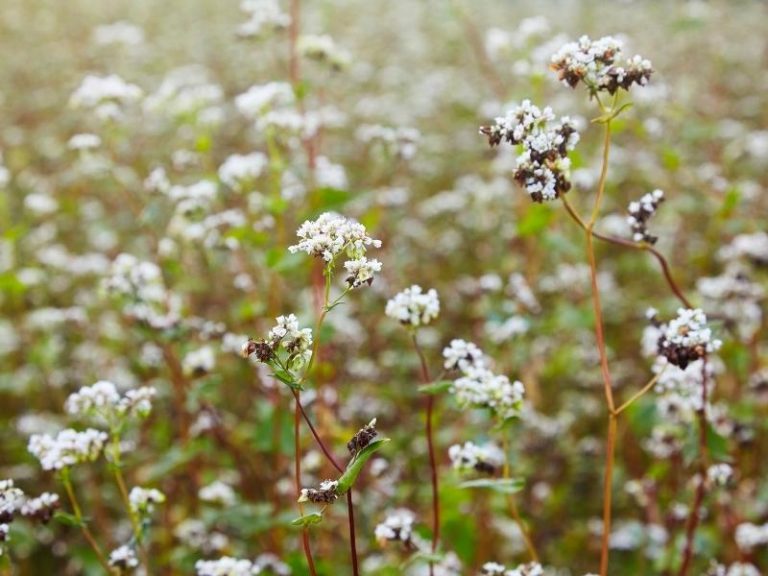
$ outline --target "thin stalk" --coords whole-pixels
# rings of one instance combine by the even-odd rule
[[[104,554],[84,520],[81,508],[74,491],[69,474],[69,469],[64,468],[61,473],[61,478],[74,513],[76,519],[86,540],[96,555],[99,562],[108,575],[113,573],[113,572]]]
[[[437,466],[433,437],[433,427],[434,395],[429,395],[427,400],[426,417],[426,427],[425,432],[428,445],[432,491],[433,524],[432,553],[436,552],[439,541],[440,533],[440,505]],[[416,337],[416,333],[414,330],[411,334],[413,343],[420,361],[422,381],[427,384],[431,381],[427,364],[426,359]],[[430,576],[434,576],[434,562],[429,563]]]
[[[525,546],[532,562],[538,562],[538,556],[529,531],[520,514],[514,494],[508,494],[508,500],[511,513],[520,531],[524,541]],[[502,439],[504,456],[503,473],[503,479],[510,479],[509,452],[509,444],[507,434],[503,432]]]
[[[294,392],[296,403],[294,414],[294,441],[295,457],[294,461],[295,467],[295,479],[297,499],[300,497],[302,488],[301,477],[300,437],[300,423],[301,419],[300,398],[300,393],[298,390]],[[305,555],[311,576],[316,576],[316,571],[309,542],[308,527],[305,526],[302,531],[302,544]],[[298,503],[300,515],[304,516],[304,508],[302,503]]]
[[[612,484],[617,424],[617,418],[614,413],[610,413],[607,439],[606,454],[606,463],[604,477],[603,512],[603,529],[601,547],[601,576],[605,576],[608,574],[609,548],[611,525],[612,491]]]
[[[650,390],[651,390],[665,370],[668,364],[657,374],[638,392],[625,402],[618,408],[614,411],[614,415],[618,416],[620,414],[629,407],[637,400]]]
[[[112,461],[113,474],[121,496],[122,501],[128,514],[132,527],[136,544],[138,550],[146,570],[150,573],[149,561],[149,557],[143,542],[143,532],[141,527],[140,520],[131,507],[129,495],[122,471],[120,457],[119,437],[115,436],[113,442],[113,463]]]
[[[705,355],[702,364],[702,407],[697,412],[699,427],[699,449],[700,453],[699,476],[693,503],[686,525],[686,541],[681,566],[677,576],[685,576],[692,562],[695,533],[699,523],[701,514],[701,509],[705,495],[705,483],[707,471],[707,418],[706,414],[707,396],[707,378],[706,374],[707,360]]]

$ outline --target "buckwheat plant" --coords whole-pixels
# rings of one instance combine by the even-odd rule
[[[662,387],[667,364],[674,366],[671,370],[684,370],[695,361],[698,378],[691,393],[699,429],[699,472],[692,481],[696,484],[694,501],[689,512],[679,570],[681,576],[687,574],[692,560],[694,537],[701,513],[707,474],[707,431],[710,420],[708,359],[721,345],[713,338],[704,313],[698,309],[693,309],[673,280],[666,259],[652,247],[657,239],[648,232],[647,224],[664,198],[663,192],[657,190],[630,204],[628,222],[632,229],[632,242],[595,232],[606,195],[612,129],[620,115],[632,105],[629,92],[647,85],[654,71],[650,61],[640,56],[624,59],[622,42],[612,36],[593,40],[584,35],[578,41],[565,44],[551,59],[551,68],[562,83],[573,89],[584,88],[590,101],[596,102],[598,114],[591,122],[603,128],[602,163],[591,210],[583,218],[565,194],[571,189],[569,153],[579,141],[579,135],[566,117],[558,121],[550,108],[540,109],[527,100],[490,125],[479,129],[493,147],[505,142],[521,148],[513,178],[525,188],[535,202],[560,200],[569,216],[584,232],[592,295],[595,335],[607,410],[608,428],[605,455],[603,510],[601,533],[600,574],[606,576],[609,570],[609,555],[612,538],[612,516],[613,474],[618,420],[622,413],[657,384]],[[603,326],[603,312],[594,239],[650,251],[661,264],[665,277],[671,288],[685,306],[678,311],[678,317],[666,324],[658,324],[656,354],[665,362],[645,386],[623,403],[616,400]],[[470,366],[466,377],[455,382],[459,392],[467,385],[461,381],[467,378],[478,383],[490,379],[482,371]],[[485,573],[510,574],[502,565],[491,565]],[[481,393],[478,400],[494,408]]]
[[[324,280],[323,298],[313,331],[308,328],[300,328],[297,317],[293,314],[277,317],[277,323],[269,332],[266,339],[256,340],[249,339],[242,347],[241,354],[247,358],[253,356],[259,362],[267,365],[275,378],[289,387],[295,399],[294,430],[295,462],[295,479],[300,517],[293,523],[302,527],[302,542],[310,573],[315,574],[316,570],[310,547],[309,526],[320,522],[327,507],[340,496],[346,494],[350,536],[351,562],[354,574],[358,574],[352,487],[365,462],[386,439],[376,438],[375,419],[357,433],[347,444],[352,458],[343,469],[321,439],[301,403],[301,393],[311,379],[313,366],[319,353],[319,335],[328,313],[343,303],[344,298],[353,290],[372,284],[376,273],[381,271],[381,262],[366,257],[368,247],[379,248],[382,241],[370,237],[362,224],[334,213],[323,213],[316,220],[304,222],[296,232],[300,242],[287,248],[292,253],[303,252],[321,261]],[[302,487],[301,468],[300,422],[302,417],[305,421],[323,454],[341,476],[336,480],[323,480],[316,488]],[[342,260],[346,275],[341,293],[334,297],[332,293],[334,275]],[[320,511],[306,514],[304,506],[307,502],[322,505]]]

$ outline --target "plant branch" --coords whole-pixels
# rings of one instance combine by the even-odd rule
[[[96,555],[99,562],[108,575],[113,573],[113,572],[104,554],[87,525],[83,517],[81,508],[75,494],[70,477],[68,468],[64,468],[61,473],[61,478],[74,513],[76,519],[86,540]]]

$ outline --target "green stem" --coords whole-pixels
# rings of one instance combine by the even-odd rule
[[[105,556],[86,523],[83,517],[82,510],[75,494],[70,477],[70,472],[69,468],[63,468],[61,472],[61,478],[78,524],[85,538],[96,555],[99,562],[107,574],[114,574]]]
[[[508,500],[511,513],[521,533],[527,551],[532,562],[538,562],[538,556],[529,531],[520,514],[514,494],[508,494]],[[506,432],[502,430],[502,443],[504,456],[503,473],[503,479],[510,479],[509,452],[509,442]]]

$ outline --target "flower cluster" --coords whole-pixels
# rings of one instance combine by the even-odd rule
[[[628,207],[629,216],[627,217],[627,221],[631,227],[633,234],[633,240],[636,242],[645,242],[649,244],[655,244],[658,238],[650,234],[647,229],[647,224],[650,219],[655,213],[660,203],[664,201],[664,194],[662,190],[657,189],[652,192],[645,194],[640,200],[631,202]]]
[[[610,36],[593,41],[587,36],[583,36],[576,42],[567,43],[551,58],[551,68],[558,73],[558,79],[573,89],[582,81],[592,93],[602,91],[614,94],[620,89],[628,90],[633,84],[645,86],[654,70],[650,61],[637,55],[627,60],[623,65],[619,65],[622,55],[622,45],[620,41]]]
[[[403,324],[414,328],[419,326],[428,324],[439,315],[440,307],[438,295],[433,288],[424,293],[419,285],[413,285],[397,294],[386,303],[385,314]]]
[[[721,345],[721,341],[713,338],[711,330],[707,325],[707,317],[701,309],[687,309],[681,308],[677,312],[678,316],[667,324],[659,326],[661,332],[657,344],[659,354],[664,357],[672,364],[684,369],[693,361],[705,357],[707,353],[713,352],[719,349]]]
[[[139,515],[147,515],[152,513],[156,504],[164,503],[166,499],[165,495],[157,489],[147,489],[139,487],[133,487],[129,495],[129,501],[132,513]]]
[[[326,63],[334,70],[341,70],[347,67],[351,61],[351,55],[346,51],[337,46],[332,37],[327,35],[303,35],[298,39],[297,48],[299,52],[306,58]]]
[[[248,38],[259,37],[265,29],[269,30],[273,30],[285,28],[290,25],[291,20],[290,16],[281,9],[278,0],[241,0],[240,9],[248,16],[248,20],[238,28],[238,34],[243,37]]]
[[[249,560],[233,558],[226,556],[216,560],[201,560],[196,563],[195,567],[197,576],[251,576],[261,573],[261,568]]]
[[[230,506],[234,505],[237,499],[234,489],[228,484],[219,480],[217,480],[203,487],[198,492],[198,496],[200,500],[208,503],[217,504],[224,506]]]
[[[382,544],[389,542],[401,542],[408,548],[415,548],[416,544],[414,540],[415,535],[413,531],[413,527],[415,520],[415,515],[412,511],[405,509],[397,509],[387,515],[384,521],[376,526],[375,531],[375,536],[378,542]]]
[[[344,253],[353,258],[358,258],[364,255],[367,247],[372,246],[377,248],[381,246],[381,241],[369,237],[363,225],[333,213],[324,213],[313,221],[305,221],[297,231],[297,235],[300,239],[299,243],[288,248],[291,253],[303,252],[316,257],[320,257],[327,262],[331,262],[340,254]]]
[[[444,348],[442,354],[444,358],[444,368],[449,371],[457,370],[464,372],[471,368],[486,368],[487,360],[483,352],[474,343],[466,341],[462,339],[453,339],[448,346]]]
[[[353,458],[370,443],[378,434],[378,433],[375,427],[376,423],[376,417],[371,422],[359,430],[347,444],[347,447]]]
[[[555,200],[570,189],[570,160],[567,155],[579,141],[579,135],[568,117],[564,117],[557,121],[552,109],[547,107],[542,110],[526,99],[518,106],[509,111],[506,116],[496,118],[494,125],[481,127],[480,132],[488,137],[490,146],[495,146],[505,141],[513,145],[522,145],[523,151],[516,159],[515,181],[524,188],[535,202],[540,202]]]
[[[219,179],[227,186],[234,190],[241,191],[247,186],[253,184],[256,179],[260,176],[268,164],[267,158],[262,152],[255,152],[246,155],[234,154],[228,157],[220,167],[218,171]]]
[[[463,445],[454,445],[449,448],[449,456],[452,462],[453,468],[461,472],[468,471],[475,471],[483,474],[494,475],[504,463],[505,457],[503,451],[493,444],[477,445],[471,442],[467,442]]]
[[[73,429],[64,429],[54,437],[48,434],[35,434],[31,436],[28,445],[28,451],[38,459],[44,470],[60,470],[80,463],[97,460],[108,438],[107,433],[90,428],[81,432]]]
[[[470,367],[453,383],[452,390],[460,407],[483,408],[490,409],[493,414],[501,420],[505,420],[519,416],[525,391],[522,383],[518,381],[511,382],[506,376],[494,374],[491,370],[484,368],[474,368]]]
[[[107,76],[101,76],[89,75],[85,77],[80,85],[70,98],[70,103],[73,107],[94,110],[97,117],[104,119],[112,119],[119,118],[122,114],[122,106],[132,103],[140,99],[144,92],[137,86],[127,82],[115,74]]]
[[[119,574],[127,573],[134,568],[139,567],[139,561],[133,548],[127,545],[123,545],[111,552],[108,559],[109,565],[117,569]]]
[[[495,562],[486,562],[481,569],[481,574],[484,576],[543,576],[544,572],[543,568],[539,563],[535,562],[517,566],[516,568],[508,569],[503,565]]]
[[[65,409],[69,414],[80,417],[87,416],[96,416],[104,420],[112,425],[116,425],[127,417],[146,417],[151,410],[153,400],[157,392],[154,387],[144,387],[127,391],[122,397],[118,392],[115,385],[108,381],[99,381],[92,385],[84,387],[69,396],[65,404]]]
[[[346,281],[350,288],[356,288],[366,284],[370,286],[374,278],[374,274],[381,271],[382,263],[375,259],[369,260],[364,256],[357,259],[346,261],[343,266],[347,271],[348,275]]]
[[[49,522],[60,505],[59,496],[56,494],[45,492],[38,497],[26,500],[21,508],[21,514],[26,517],[42,522],[44,524]]]
[[[735,540],[740,550],[745,551],[749,551],[758,546],[768,544],[768,523],[762,525],[758,525],[750,523],[742,523],[737,526],[735,533]]]
[[[17,510],[19,510],[24,500],[24,494],[22,490],[16,487],[12,479],[0,481],[0,524],[7,524],[12,521]]]
[[[321,482],[317,489],[313,488],[302,488],[298,502],[329,503],[335,501],[338,497],[338,481],[330,480],[326,480]]]

